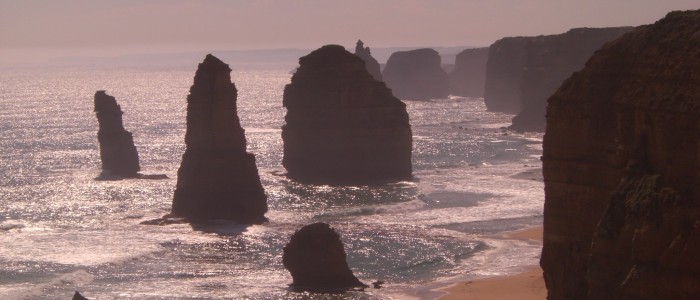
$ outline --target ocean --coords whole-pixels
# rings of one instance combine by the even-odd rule
[[[0,299],[69,299],[76,290],[91,299],[431,299],[440,295],[430,289],[456,281],[517,272],[539,260],[539,244],[503,239],[503,233],[542,224],[544,196],[540,162],[542,134],[518,134],[501,129],[509,125],[512,115],[487,112],[483,100],[458,97],[428,101],[406,101],[413,133],[413,180],[378,186],[353,186],[337,187],[296,183],[283,176],[281,129],[286,111],[282,106],[283,87],[290,82],[292,66],[233,66],[232,78],[238,89],[238,113],[246,133],[248,152],[253,152],[268,199],[268,224],[245,226],[222,221],[193,225],[147,226],[138,223],[168,214],[184,147],[186,99],[196,67],[73,67],[21,68],[0,70]],[[327,222],[338,231],[344,243],[352,271],[366,285],[379,280],[385,282],[380,290],[371,288],[339,295],[317,295],[290,291],[291,277],[282,264],[282,249],[296,229],[318,221]],[[97,121],[93,111],[93,95],[100,89],[115,97],[124,111],[124,128],[133,133],[143,174],[166,174],[170,179],[97,181],[100,171]]]

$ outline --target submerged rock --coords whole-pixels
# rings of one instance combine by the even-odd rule
[[[290,241],[283,249],[283,263],[286,269],[290,272],[293,279],[292,286],[296,289],[304,291],[327,292],[337,292],[355,288],[362,288],[367,287],[354,276],[347,263],[343,244],[338,234],[328,224],[320,222],[305,226],[293,234]]]
[[[497,41],[489,47],[489,56],[487,66],[485,88],[485,102],[489,111],[495,111],[520,114],[513,120],[513,129],[524,131],[544,131],[546,99],[553,94],[563,81],[576,71],[580,70],[591,55],[604,44],[631,30],[633,27],[615,27],[613,28],[574,28],[563,34],[528,37],[507,37]]]
[[[354,54],[358,56],[365,62],[365,66],[367,70],[372,76],[376,81],[383,81],[381,72],[380,65],[376,59],[371,56],[371,52],[369,47],[364,47],[364,43],[360,40],[358,40],[356,46]]]
[[[100,145],[100,155],[103,173],[108,176],[129,177],[138,177],[140,169],[138,153],[134,144],[132,134],[124,129],[122,118],[123,113],[115,98],[106,94],[105,91],[97,91],[94,97],[94,108],[99,124],[98,137],[98,141]]]
[[[549,100],[543,159],[543,173],[545,180],[544,243],[541,262],[548,291],[548,299],[700,299],[700,221],[700,126],[700,77],[695,75],[700,69],[700,11],[670,12],[666,17],[652,25],[642,26],[606,45],[592,56],[584,69],[570,77]]]
[[[484,97],[485,82],[486,74],[486,65],[488,58],[489,47],[480,48],[467,49],[459,53],[456,57],[454,69],[449,73],[450,85],[450,93],[453,95],[475,98],[480,98]]]
[[[442,99],[447,98],[449,94],[449,80],[447,74],[441,66],[441,59],[439,53],[432,49],[425,48],[416,50],[395,52],[390,57],[387,62],[382,75],[387,85],[392,91],[394,95],[400,99],[413,100],[419,100]]]
[[[187,130],[185,138],[186,148],[178,174],[178,178],[173,200],[172,211],[173,215],[190,219],[228,219],[243,223],[259,223],[265,221],[264,215],[267,210],[266,196],[263,190],[253,154],[246,152],[246,140],[237,115],[237,89],[231,81],[229,66],[210,54],[199,65],[187,101]]]
[[[292,78],[292,82],[285,87],[283,105],[287,108],[286,123],[282,128],[284,147],[283,164],[290,178],[298,181],[323,184],[369,184],[411,179],[412,168],[411,164],[412,136],[405,104],[393,96],[385,84],[376,80],[368,73],[362,60],[340,46],[328,45],[314,51],[300,59],[300,67]]]

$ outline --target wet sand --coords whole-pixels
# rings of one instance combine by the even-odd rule
[[[442,300],[455,300],[462,299],[485,300],[497,299],[504,300],[512,299],[529,300],[536,300],[546,299],[547,292],[542,275],[542,269],[538,266],[532,266],[529,270],[523,273],[512,275],[487,278],[457,283],[445,288],[438,290],[449,293],[437,299]],[[542,226],[511,233],[504,238],[542,242]]]

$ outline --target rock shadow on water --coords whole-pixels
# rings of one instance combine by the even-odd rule
[[[144,225],[149,225],[162,226],[182,224],[187,224],[195,231],[206,233],[216,234],[220,236],[237,236],[247,231],[248,227],[268,221],[267,219],[255,224],[242,224],[234,221],[221,219],[195,219],[169,214],[159,218],[143,221],[139,224]]]
[[[118,181],[128,179],[133,179],[156,180],[164,180],[170,178],[165,174],[147,174],[137,173],[132,176],[122,176],[114,173],[109,170],[103,170],[98,176],[93,179],[96,181]]]

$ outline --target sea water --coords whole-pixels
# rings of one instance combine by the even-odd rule
[[[178,169],[184,149],[186,99],[196,68],[53,68],[0,70],[0,299],[69,299],[76,289],[91,299],[382,299],[431,298],[437,294],[428,292],[433,285],[460,279],[512,273],[537,262],[540,248],[535,244],[498,238],[504,232],[542,224],[543,188],[541,177],[541,134],[518,134],[501,129],[509,124],[512,115],[487,112],[482,99],[454,97],[429,101],[406,101],[413,133],[413,180],[384,185],[338,187],[302,184],[286,179],[283,166],[281,132],[285,111],[281,104],[284,85],[290,82],[289,66],[233,69],[232,78],[238,89],[238,113],[246,133],[248,152],[253,152],[268,199],[268,224],[244,226],[222,221],[193,225],[146,226],[138,223],[169,213]],[[337,230],[344,242],[350,267],[362,282],[384,281],[382,288],[348,293],[344,295],[315,295],[290,291],[291,277],[282,264],[282,249],[294,231],[307,224],[325,221]],[[166,174],[170,179],[95,181],[100,172],[99,147],[96,136],[98,125],[93,110],[93,96],[96,90],[105,90],[121,104],[125,128],[133,133],[143,174]]]

